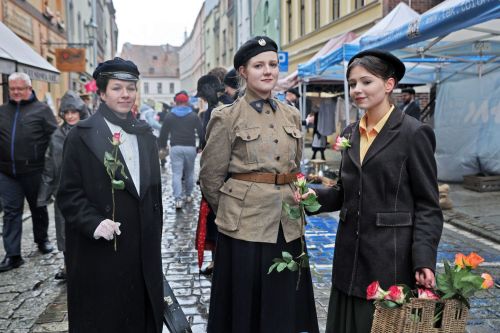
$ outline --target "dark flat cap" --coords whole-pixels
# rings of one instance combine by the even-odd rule
[[[219,92],[224,90],[222,84],[217,77],[213,75],[208,74],[201,77],[200,78],[197,83],[197,92],[196,97],[208,97],[208,94]]]
[[[373,56],[378,58],[390,64],[394,71],[392,76],[396,78],[399,82],[404,77],[405,71],[405,66],[402,61],[395,56],[389,52],[383,50],[377,49],[369,49],[360,52],[355,55],[349,60],[348,67],[350,66],[354,59],[363,57],[368,56]]]
[[[403,88],[401,92],[404,93],[408,93],[414,95],[416,94],[415,90],[412,88]]]
[[[100,77],[107,77],[113,79],[128,81],[135,81],[139,80],[139,71],[136,65],[131,61],[127,60],[117,57],[113,58],[115,59],[105,61],[105,62],[99,64],[93,73],[93,78],[97,80]]]
[[[234,61],[234,67],[237,71],[240,66],[244,66],[248,60],[257,55],[263,52],[271,51],[278,52],[278,48],[276,43],[270,38],[266,36],[258,36],[249,40],[242,45],[238,50],[234,56],[233,63]]]
[[[234,89],[238,89],[239,87],[238,77],[237,73],[235,69],[231,69],[225,76],[223,82],[226,85]]]
[[[285,91],[288,92],[289,92],[293,94],[298,98],[300,98],[301,94],[299,92],[297,88],[290,88]]]

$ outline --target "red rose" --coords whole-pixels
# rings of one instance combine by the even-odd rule
[[[404,302],[405,296],[403,291],[403,287],[394,285],[389,288],[388,293],[385,297],[386,300],[390,300],[396,303],[401,304]]]
[[[386,294],[386,293],[380,286],[378,281],[373,281],[367,288],[367,300],[382,300]]]
[[[115,145],[119,145],[121,143],[120,140],[121,135],[120,132],[115,132],[113,135],[112,144]]]

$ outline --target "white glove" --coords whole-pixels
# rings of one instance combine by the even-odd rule
[[[118,235],[122,234],[119,228],[121,224],[122,223],[116,222],[115,222],[109,219],[104,219],[98,226],[94,232],[94,235],[93,235],[95,239],[103,238],[107,240],[111,240],[114,238],[114,234]]]

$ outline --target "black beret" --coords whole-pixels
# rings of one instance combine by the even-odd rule
[[[290,88],[285,92],[289,92],[295,95],[296,96],[298,97],[296,98],[300,98],[300,96],[301,96],[297,88]]]
[[[239,87],[238,77],[237,73],[235,69],[231,69],[225,76],[223,82],[226,85],[234,89],[238,89]]]
[[[200,78],[197,83],[197,92],[196,97],[208,97],[207,94],[213,91],[214,93],[219,92],[224,90],[224,89],[221,83],[217,77],[213,75],[208,74],[201,77]]]
[[[378,58],[390,64],[394,71],[393,75],[390,77],[395,77],[399,82],[404,77],[405,71],[405,66],[402,61],[389,52],[383,50],[377,49],[367,49],[369,50],[362,51],[353,56],[349,61],[348,66],[349,67],[353,61],[353,60],[357,58],[361,58],[365,56],[373,56]]]
[[[278,48],[276,43],[270,38],[266,36],[258,36],[249,40],[242,45],[238,50],[234,56],[233,63],[234,61],[234,67],[237,71],[240,66],[244,66],[248,60],[257,55],[263,52],[269,51],[278,52]]]
[[[138,81],[140,73],[136,65],[131,61],[127,60],[117,57],[113,58],[115,59],[105,61],[105,62],[99,64],[93,73],[93,78],[97,80],[100,77],[107,77],[113,79],[128,81]]]

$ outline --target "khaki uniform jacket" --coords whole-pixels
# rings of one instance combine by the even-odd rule
[[[295,173],[299,171],[303,143],[302,139],[300,115],[296,109],[274,99],[275,111],[271,108],[270,104],[261,102],[262,109],[260,113],[249,103],[258,101],[259,98],[248,89],[246,94],[230,105],[223,106],[214,110],[207,128],[207,142],[201,157],[200,183],[203,194],[217,215],[216,222],[219,231],[231,237],[247,241],[276,243],[281,222],[285,239],[288,243],[302,236],[299,220],[290,220],[282,208],[283,202],[294,204],[293,194],[294,190],[292,184],[278,185],[237,180],[229,177],[233,173],[265,172],[270,173]]]

